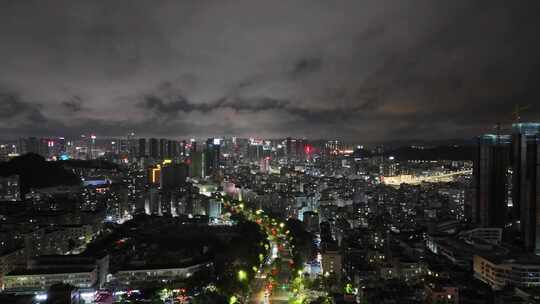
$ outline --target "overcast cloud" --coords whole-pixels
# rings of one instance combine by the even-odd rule
[[[0,4],[0,137],[37,136],[72,136],[92,132],[100,136],[123,136],[132,130],[141,136],[185,137],[223,135],[272,137],[301,136],[313,138],[337,138],[366,142],[413,139],[468,138],[487,131],[498,122],[509,124],[515,104],[532,106],[523,115],[524,119],[539,120],[540,42],[539,1],[486,1],[382,0],[330,1],[326,0],[262,1],[253,0],[179,1],[85,1],[81,0],[49,1],[3,0]]]

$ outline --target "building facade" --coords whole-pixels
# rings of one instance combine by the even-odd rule
[[[513,135],[513,181],[512,189],[513,203],[516,209],[516,219],[519,218],[520,227],[525,250],[540,256],[540,192],[537,190],[540,189],[540,123],[519,123],[513,125],[514,132]],[[519,210],[519,217],[517,215]]]
[[[486,283],[496,290],[502,289],[507,286],[530,287],[540,287],[540,260],[529,257],[521,259],[503,259],[496,257],[494,257],[475,255],[473,261],[474,276],[478,279]]]

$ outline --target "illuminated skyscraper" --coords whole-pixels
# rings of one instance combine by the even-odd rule
[[[331,140],[326,142],[324,148],[324,153],[322,153],[326,156],[334,155],[338,153],[336,152],[342,149],[342,145],[340,141],[336,140]]]
[[[203,178],[206,176],[205,167],[206,169],[205,158],[205,154],[199,151],[195,151],[191,153],[191,161],[189,170],[190,172],[190,176],[193,178]]]
[[[206,171],[208,175],[215,173],[219,169],[221,156],[220,158],[221,150],[220,152],[221,146],[221,140],[217,138],[208,138],[206,144],[205,156],[206,162]]]
[[[207,213],[210,218],[219,218],[222,212],[222,204],[221,200],[217,199],[210,199],[208,202],[208,213]]]
[[[135,133],[132,132],[128,134],[126,138],[126,144],[127,144],[125,152],[128,152],[131,158],[137,156],[138,153],[137,148],[137,144],[135,138],[134,139]]]
[[[148,184],[155,185],[160,185],[161,181],[161,169],[162,169],[160,164],[159,164],[154,167],[152,167],[148,168],[148,174],[147,172],[148,180]]]
[[[260,164],[259,165],[261,174],[262,173],[269,173],[270,171],[270,157],[265,157],[260,160]]]
[[[197,151],[201,150],[200,149],[199,147],[198,149],[197,141],[194,139],[190,139],[190,145],[189,143],[190,147],[189,150],[190,150],[189,152],[191,153]]]
[[[522,235],[524,246],[526,251],[540,255],[540,159],[540,123],[518,123],[513,125],[513,173],[513,183],[512,190],[513,202],[515,209],[519,211],[519,216]]]
[[[186,141],[184,140],[183,139],[180,145],[180,156],[186,156],[190,153],[186,153],[188,152],[188,145]]]
[[[475,196],[472,208],[472,219],[474,223],[482,227],[504,227],[507,219],[507,205],[508,201],[507,180],[508,169],[510,165],[510,136],[504,135],[485,134],[479,138],[475,157],[473,177],[474,175],[474,194]]]
[[[253,141],[255,142],[250,143],[247,148],[247,154],[250,161],[260,161],[263,157],[263,147],[260,143]]]
[[[90,134],[89,149],[88,147],[89,155],[89,159],[94,159],[97,157],[96,148],[96,136],[92,134],[91,136]]]

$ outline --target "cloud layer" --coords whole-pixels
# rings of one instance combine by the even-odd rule
[[[515,104],[532,106],[522,115],[525,119],[540,120],[539,94],[536,88],[540,79],[538,1],[392,1],[388,0],[344,1],[307,0],[289,1],[236,0],[232,1],[86,1],[70,0],[49,2],[5,0],[0,3],[0,137],[35,135],[75,136],[90,131],[101,136],[122,136],[132,131],[142,136],[178,137],[224,135],[278,137],[293,135],[315,138],[339,138],[359,142],[470,137],[489,130],[497,122],[510,123]]]

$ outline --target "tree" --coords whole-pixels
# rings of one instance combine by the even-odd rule
[[[332,300],[328,297],[324,297],[323,296],[319,297],[310,303],[311,304],[332,304]]]
[[[228,302],[226,297],[215,292],[205,292],[200,294],[193,299],[193,304],[227,304]]]
[[[305,228],[303,223],[299,220],[291,218],[287,220],[287,227],[290,232],[290,236],[292,237],[293,253],[293,258],[295,269],[302,269],[305,261],[311,257],[313,253],[315,248],[314,243],[314,235],[308,232]]]
[[[77,289],[70,284],[58,283],[49,287],[48,294],[47,304],[64,304],[72,302],[72,293]]]

